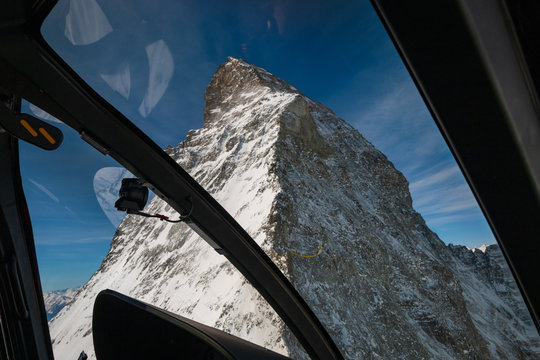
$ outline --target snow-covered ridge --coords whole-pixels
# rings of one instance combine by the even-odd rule
[[[66,305],[70,302],[80,289],[80,287],[75,288],[71,288],[51,291],[43,293],[44,302],[47,316],[47,320],[51,319]]]
[[[472,249],[473,252],[480,251],[484,253],[486,253],[488,247],[489,246],[484,244],[477,248]]]
[[[510,272],[495,250],[473,252],[463,247],[445,246],[413,209],[407,181],[385,157],[348,124],[322,105],[306,97],[292,86],[264,70],[238,59],[230,58],[217,71],[207,89],[204,127],[188,132],[184,142],[165,150],[224,206],[276,263],[310,305],[348,359],[370,358],[449,359],[535,358],[540,352],[538,335],[511,278]],[[90,324],[93,301],[99,290],[110,288],[173,312],[221,329],[297,359],[308,358],[279,318],[260,296],[230,264],[183,224],[172,224],[129,215],[123,220],[111,244],[111,249],[99,269],[70,304],[50,324],[57,359],[73,359],[84,349],[93,359]],[[171,207],[154,197],[146,211],[171,214]],[[315,258],[302,258],[291,253],[314,254],[319,245],[323,251]]]

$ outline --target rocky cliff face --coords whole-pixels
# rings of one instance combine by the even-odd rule
[[[216,72],[206,92],[205,122],[202,129],[190,131],[182,144],[165,149],[230,212],[277,264],[302,295],[326,327],[347,359],[407,358],[411,359],[446,358],[451,359],[532,358],[540,355],[538,335],[497,247],[483,253],[446,245],[427,227],[419,214],[414,211],[406,179],[389,161],[353,128],[324,106],[309,99],[292,86],[264,70],[230,57]],[[169,224],[151,219],[128,216],[119,227],[107,256],[98,270],[73,301],[50,323],[55,351],[59,359],[75,358],[83,349],[92,356],[90,320],[93,301],[99,290],[110,288],[203,323],[214,326],[294,358],[307,358],[296,341],[275,313],[235,269],[183,224]],[[170,207],[155,197],[146,211],[170,214]],[[322,250],[318,256],[307,258],[292,254],[317,254],[319,245]]]
[[[534,359],[539,357],[540,351],[538,334],[504,257],[497,245],[484,246],[478,249],[470,250],[462,246],[447,246],[454,257],[447,258],[463,288],[463,295],[467,302],[467,309],[480,332],[487,342],[493,358],[529,358]],[[511,341],[500,341],[508,336],[513,339]]]

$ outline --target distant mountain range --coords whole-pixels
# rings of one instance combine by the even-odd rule
[[[186,139],[176,147],[168,147],[165,151],[207,189],[246,230],[285,274],[317,315],[347,359],[540,359],[540,343],[538,334],[498,247],[493,245],[479,251],[444,244],[413,208],[407,180],[390,161],[356,130],[324,106],[308,98],[293,86],[262,69],[235,58],[229,58],[216,72],[205,94],[204,127],[188,133]],[[274,311],[236,269],[185,225],[128,215],[121,223],[112,241],[110,251],[97,271],[71,302],[50,323],[55,353],[59,359],[75,359],[82,349],[94,359],[91,331],[91,313],[95,297],[101,290],[109,288],[205,324],[216,327],[296,359],[308,358],[297,341]],[[176,216],[169,205],[155,197],[146,208],[147,212]]]
[[[47,317],[47,321],[51,320],[62,308],[70,302],[80,289],[80,287],[75,288],[71,288],[51,291],[43,293],[44,300]]]

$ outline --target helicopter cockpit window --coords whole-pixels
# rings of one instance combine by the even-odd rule
[[[60,0],[40,29],[46,41],[87,83],[160,146],[228,211],[276,264],[313,310],[347,359],[378,356],[384,358],[496,357],[500,354],[516,357],[539,352],[538,336],[517,287],[481,211],[369,1],[259,2],[136,1]],[[240,273],[186,225],[118,212],[114,206],[123,179],[135,177],[108,157],[96,152],[64,125],[34,105],[25,102],[28,112],[57,125],[65,134],[64,144],[46,162],[39,150],[21,145],[21,167],[34,228],[42,281],[48,297],[74,297],[50,322],[54,348],[59,357],[74,358],[83,350],[93,357],[89,324],[93,297],[103,288],[113,289],[177,314],[210,325],[293,358],[308,357],[277,315]],[[180,215],[155,195],[143,211],[176,219]]]

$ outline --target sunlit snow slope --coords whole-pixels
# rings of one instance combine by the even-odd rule
[[[230,57],[216,72],[206,92],[205,122],[202,129],[190,131],[183,143],[165,150],[218,200],[272,258],[296,287],[325,325],[347,359],[437,358],[456,359],[534,358],[540,355],[538,335],[497,247],[483,253],[445,245],[413,209],[407,181],[379,151],[329,109],[309,99],[292,86],[264,70]],[[51,321],[51,332],[57,359],[75,359],[83,349],[92,357],[91,314],[94,298],[100,290],[110,288],[165,309],[224,330],[294,358],[306,358],[297,343],[274,312],[236,270],[185,225],[168,223],[129,215],[122,222],[112,241],[110,251],[99,269],[70,304]],[[146,211],[175,215],[164,202],[154,197]],[[312,259],[291,254],[316,254],[319,245],[323,251]]]
[[[51,291],[43,293],[44,303],[46,311],[47,319],[48,320],[52,319],[64,306],[70,302],[80,289],[81,288],[75,288],[73,289],[70,288],[66,289]]]

